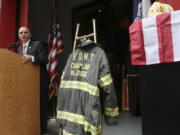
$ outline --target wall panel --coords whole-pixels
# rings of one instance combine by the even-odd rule
[[[0,31],[1,29],[0,38],[0,48],[4,48],[16,40],[16,14],[17,0],[0,0],[1,2],[0,7],[1,5],[0,10]]]

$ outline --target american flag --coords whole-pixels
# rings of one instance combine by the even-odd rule
[[[54,2],[53,10],[52,21],[49,34],[48,43],[48,55],[49,63],[47,65],[47,69],[49,73],[50,79],[49,90],[49,94],[48,94],[50,99],[55,95],[58,89],[58,80],[57,76],[58,64],[58,54],[63,51],[63,45],[61,32],[59,23],[57,17],[56,7]]]
[[[179,39],[180,31],[180,10],[179,10],[169,13],[165,13],[155,16],[136,21],[131,25],[129,29],[130,33],[131,45],[131,54],[132,64],[135,65],[148,65],[162,63],[173,62],[180,61],[180,45],[179,47],[180,41],[180,37]]]

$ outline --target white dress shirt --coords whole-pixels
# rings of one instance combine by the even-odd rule
[[[30,39],[28,41],[23,44],[23,55],[26,55],[27,51],[29,45]],[[34,62],[34,56],[31,55],[32,58],[31,61]]]
[[[26,55],[27,49],[29,45],[30,40],[30,38],[27,42],[23,43],[23,55]]]

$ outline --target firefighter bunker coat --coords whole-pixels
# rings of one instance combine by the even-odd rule
[[[117,101],[113,84],[113,81],[111,75],[107,58],[105,52],[94,43],[92,42],[81,43],[77,49],[72,53],[70,55],[68,59],[61,78],[57,102],[57,117],[60,127],[66,134],[71,135],[100,135],[102,131],[101,107],[102,105],[104,109],[105,122],[112,125],[118,123],[119,113],[117,105]],[[102,94],[101,97],[102,97],[103,105],[100,104],[100,93]]]

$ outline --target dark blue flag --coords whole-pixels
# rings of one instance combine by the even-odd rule
[[[133,19],[132,17],[133,21],[138,19],[142,19],[142,0],[133,0]]]

